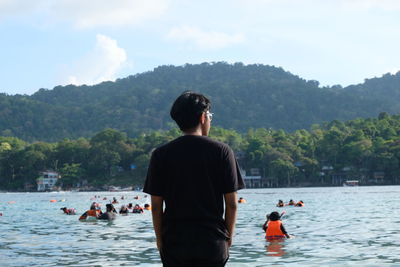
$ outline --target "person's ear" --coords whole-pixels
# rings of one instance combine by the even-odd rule
[[[203,124],[206,122],[206,114],[207,113],[203,112],[200,118],[200,123]]]

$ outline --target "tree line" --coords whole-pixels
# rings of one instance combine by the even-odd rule
[[[379,180],[385,184],[400,184],[400,115],[390,115],[382,112],[378,118],[358,119],[343,122],[336,120],[326,123],[312,126],[310,130],[299,130],[292,132],[265,128],[251,129],[244,133],[219,127],[213,127],[210,134],[212,138],[229,144],[235,152],[241,168],[249,173],[256,168],[261,176],[269,180],[271,186],[283,187],[288,186],[324,186],[339,185],[338,179],[357,179],[366,184],[374,183],[374,174],[385,177]],[[181,135],[177,128],[165,131],[154,131],[143,133],[131,138],[126,133],[113,129],[102,130],[90,138],[66,139],[55,143],[39,142],[29,143],[15,137],[0,137],[0,189],[5,190],[36,190],[36,180],[40,172],[46,170],[56,170],[61,174],[60,185],[65,189],[70,189],[83,184],[100,189],[105,185],[126,186],[141,186],[144,181],[150,156],[153,149]]]

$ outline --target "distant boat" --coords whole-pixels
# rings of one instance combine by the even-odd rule
[[[357,180],[348,180],[344,182],[343,185],[345,187],[350,187],[359,186],[359,181]]]

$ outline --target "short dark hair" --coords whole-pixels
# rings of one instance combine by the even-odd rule
[[[179,96],[175,101],[172,106],[170,113],[171,117],[177,124],[182,131],[188,130],[193,128],[197,126],[199,122],[200,115],[204,112],[210,110],[211,106],[210,100],[206,97],[204,95],[189,91],[186,91]]]
[[[270,216],[268,216],[270,221],[275,221],[280,220],[280,216],[281,217],[278,212],[274,211],[275,212],[270,212],[272,213],[268,215]]]

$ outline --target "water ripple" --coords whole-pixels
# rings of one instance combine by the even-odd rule
[[[400,212],[396,205],[400,202],[400,186],[387,187],[327,188],[308,188],[244,190],[238,193],[247,199],[248,203],[239,205],[239,209],[236,233],[230,253],[230,260],[227,266],[353,266],[400,266]],[[94,193],[0,193],[0,212],[4,213],[0,218],[0,266],[160,266],[159,254],[155,247],[155,239],[153,231],[150,212],[120,216],[113,222],[96,221],[92,222],[79,222],[78,218],[89,206]],[[274,210],[287,212],[282,220],[288,232],[296,237],[279,242],[266,242],[261,228],[266,214]],[[109,199],[125,195],[126,199],[118,205],[132,203],[145,204],[148,198],[137,200],[132,198],[143,193],[123,193],[95,192],[102,197],[98,201],[104,206],[110,200],[101,200],[105,196]],[[303,200],[307,206],[301,208],[291,207],[277,208],[275,205],[278,199],[289,200]],[[79,215],[71,216],[62,215],[60,208],[65,206],[77,208]],[[49,199],[66,201],[51,203]]]

